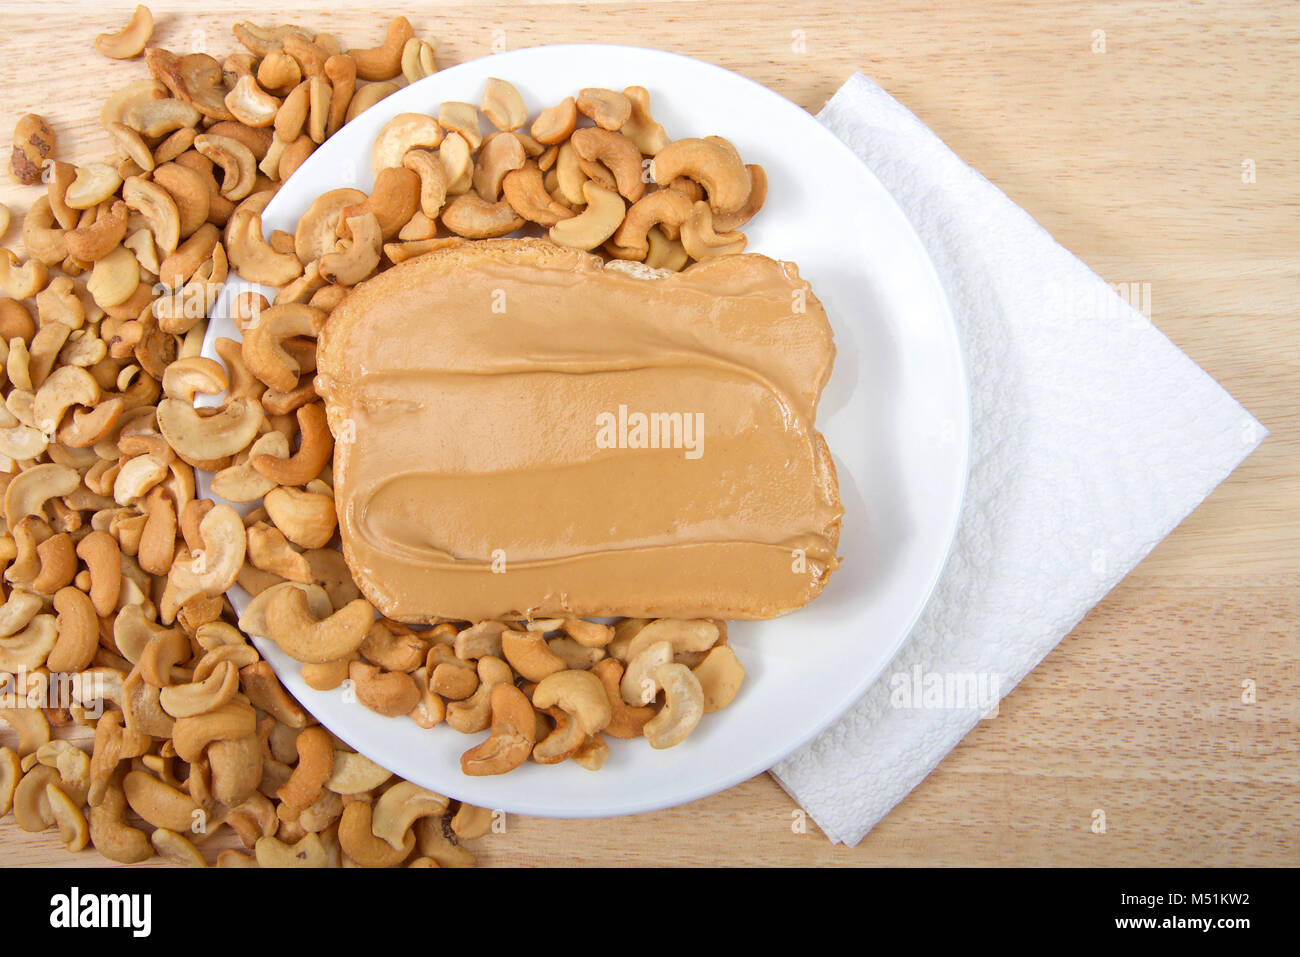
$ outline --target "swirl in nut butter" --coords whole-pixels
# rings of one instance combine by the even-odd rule
[[[597,256],[527,239],[457,243],[394,267],[356,287],[332,314],[320,339],[317,381],[335,438],[334,481],[344,553],[358,586],[383,614],[398,621],[593,616],[759,619],[786,613],[816,598],[834,567],[842,512],[832,458],[815,424],[817,403],[832,368],[835,343],[823,308],[793,265],[750,254],[718,258],[673,274],[603,263]]]

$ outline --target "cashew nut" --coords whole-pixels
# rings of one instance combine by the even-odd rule
[[[625,208],[624,201],[620,195],[591,181],[583,182],[582,191],[588,206],[583,212],[569,219],[564,220],[549,228],[550,239],[560,245],[585,250],[594,249],[612,236],[623,220]]]
[[[318,800],[333,770],[334,749],[331,735],[322,727],[314,726],[300,731],[295,740],[297,763],[287,782],[276,792],[276,796],[291,808],[305,808]]]
[[[767,178],[762,165],[750,164],[745,167],[750,172],[751,190],[745,203],[737,212],[731,213],[714,214],[713,225],[715,230],[726,232],[737,230],[748,222],[761,208],[765,202],[767,191]]]
[[[692,671],[702,688],[704,713],[712,713],[730,704],[737,693],[745,675],[745,669],[729,646],[714,647]]]
[[[333,497],[325,492],[310,491],[310,485],[308,490],[280,487],[273,489],[264,496],[263,504],[275,525],[294,543],[308,549],[324,547],[333,535],[337,524],[337,518]]]
[[[228,501],[244,503],[259,499],[279,483],[257,471],[250,463],[255,456],[284,459],[289,456],[289,440],[284,433],[274,430],[259,437],[249,449],[247,460],[218,471],[212,478],[212,491]]]
[[[95,49],[104,56],[115,59],[129,59],[141,54],[148,42],[153,32],[153,18],[149,8],[141,4],[136,7],[127,25],[115,33],[106,32],[97,36],[94,42]]]
[[[506,659],[522,677],[531,682],[540,682],[548,676],[567,669],[565,662],[549,649],[543,635],[539,633],[521,632],[508,629],[501,633],[502,650]]]
[[[621,133],[597,127],[576,130],[570,141],[579,159],[602,164],[612,172],[619,193],[633,204],[643,196],[645,185],[642,175],[642,155],[633,141]]]
[[[685,739],[700,721],[704,712],[704,698],[700,683],[692,672],[684,664],[666,663],[655,668],[653,678],[665,691],[665,703],[659,713],[644,726],[643,734],[652,747],[659,749],[671,747]]]
[[[15,673],[22,671],[33,671],[44,664],[58,638],[55,615],[37,614],[23,630],[0,641],[0,671]]]
[[[412,37],[404,45],[401,60],[401,70],[404,77],[409,83],[413,83],[436,72],[436,62],[434,56],[434,44]]]
[[[336,227],[341,236],[344,231],[344,223],[350,218],[370,212],[376,215],[384,241],[393,238],[418,210],[420,206],[421,182],[419,175],[404,166],[386,167],[375,174],[373,187],[369,197],[341,211],[340,220]]]
[[[226,250],[231,266],[246,279],[270,285],[284,285],[302,274],[303,264],[293,252],[280,251],[271,246],[263,237],[261,213],[241,208],[232,215],[226,229]]]
[[[577,110],[594,121],[598,127],[615,132],[626,124],[631,115],[632,105],[628,97],[621,93],[601,88],[586,88],[581,90],[576,102]]]
[[[187,462],[211,462],[224,459],[246,448],[260,430],[264,417],[260,405],[254,401],[237,397],[229,399],[215,414],[203,415],[187,402],[167,398],[158,403],[157,414],[158,426],[170,447]]]
[[[99,803],[91,806],[88,822],[91,843],[103,855],[110,860],[120,863],[137,863],[153,855],[154,851],[146,833],[125,823],[126,800],[120,783],[115,779],[110,779]]]
[[[670,143],[655,155],[652,168],[655,181],[662,186],[670,183],[681,175],[699,183],[707,193],[709,209],[717,213],[734,213],[745,205],[752,187],[750,173],[736,154],[725,145],[715,140],[695,138],[686,138]]]
[[[507,201],[489,202],[477,194],[465,193],[454,198],[443,209],[441,219],[444,225],[455,234],[472,239],[483,239],[503,236],[523,226],[524,222]]]
[[[343,795],[358,794],[373,790],[381,785],[392,776],[390,772],[362,755],[354,752],[335,751],[332,772],[324,786],[331,791]]]
[[[343,852],[356,863],[364,867],[393,867],[409,857],[415,846],[416,837],[413,831],[408,831],[401,846],[395,850],[386,840],[374,834],[371,805],[363,801],[355,801],[345,806],[339,822],[338,837]]]
[[[70,255],[79,260],[89,263],[99,260],[119,246],[126,237],[129,211],[124,201],[116,200],[107,208],[101,205],[98,213],[92,223],[69,230],[64,237]],[[152,244],[152,234],[144,231]]]
[[[505,199],[520,217],[543,226],[553,226],[561,220],[571,218],[574,214],[572,210],[558,203],[546,192],[542,172],[536,164],[528,163],[522,168],[507,172],[502,181],[502,189]]]
[[[532,752],[532,759],[539,764],[552,764],[559,763],[575,755],[588,738],[579,722],[567,712],[560,708],[549,707],[542,710],[555,722],[555,728],[535,745]]]
[[[560,104],[541,110],[530,131],[533,138],[543,145],[557,145],[568,139],[573,132],[577,121],[577,109],[575,101],[572,97],[566,97]]]
[[[46,286],[48,279],[48,267],[37,259],[31,259],[21,264],[13,252],[7,249],[0,249],[0,287],[10,299],[21,300],[33,297]]]
[[[349,666],[349,675],[358,701],[368,709],[389,717],[396,717],[407,714],[419,704],[421,690],[411,676],[402,672],[382,671],[376,666],[360,661],[352,661]]]
[[[621,128],[622,133],[632,139],[640,152],[644,155],[653,157],[670,142],[662,125],[653,120],[649,111],[649,92],[642,86],[631,86],[622,91],[632,107],[629,118]]]
[[[264,868],[323,868],[337,865],[336,855],[328,849],[317,833],[307,833],[296,842],[290,844],[271,836],[264,836],[257,839],[254,850],[257,866]]]
[[[635,656],[630,656],[628,664],[620,683],[621,693],[626,702],[633,705],[646,705],[653,701],[660,688],[654,677],[654,672],[659,666],[673,661],[673,646],[668,640],[659,640],[647,645],[643,645]]]
[[[236,697],[226,704],[200,715],[179,718],[175,720],[171,735],[177,756],[191,764],[199,760],[210,743],[221,740],[236,740],[254,734],[256,730],[256,716],[251,706]]]
[[[256,77],[248,75],[240,78],[224,99],[227,109],[242,123],[250,127],[257,128],[269,127],[274,123],[281,101],[261,87]]]
[[[574,717],[587,735],[593,735],[605,728],[612,718],[612,712],[602,684],[599,679],[588,671],[566,670],[548,676],[538,683],[533,695],[533,704],[538,708],[558,707]]]
[[[57,639],[44,665],[52,672],[59,673],[79,672],[89,667],[98,648],[99,624],[95,608],[89,596],[77,588],[66,586],[55,592],[52,605],[57,613],[56,625]]]
[[[482,144],[483,139],[480,129],[478,110],[473,104],[453,101],[446,101],[440,105],[438,113],[438,122],[444,130],[457,133],[465,140],[471,150],[477,150]]]
[[[221,195],[233,201],[239,201],[249,196],[256,181],[257,159],[247,145],[232,137],[206,133],[196,136],[194,148],[201,154],[223,169],[223,178],[221,186]]]
[[[330,282],[347,286],[353,285],[365,279],[378,267],[383,239],[379,220],[372,211],[358,216],[349,216],[343,220],[345,236],[337,241],[333,250],[320,257],[318,268],[321,276]]]
[[[326,319],[327,314],[310,306],[296,303],[287,303],[273,306],[262,311],[258,320],[245,329],[242,353],[249,370],[272,389],[287,392],[296,387],[302,370],[299,361],[284,348],[284,340],[298,336],[309,336],[314,338]]]
[[[480,106],[481,110],[496,129],[502,131],[511,131],[521,129],[527,120],[527,111],[521,95],[513,85],[504,80],[494,77],[487,79]]]
[[[415,822],[424,817],[442,817],[448,809],[449,801],[446,797],[418,786],[402,779],[387,789],[374,804],[371,829],[375,836],[383,839],[397,851],[405,848]]]
[[[381,169],[401,166],[407,152],[415,148],[437,149],[445,138],[445,131],[438,121],[431,116],[415,113],[400,113],[382,127],[373,144],[371,158],[372,175],[377,175]]]
[[[707,203],[702,201],[695,204],[691,217],[681,226],[681,242],[687,253],[693,258],[699,261],[743,252],[747,241],[745,236],[739,232],[717,233],[713,225],[713,215]]]
[[[357,77],[364,80],[381,81],[390,80],[401,73],[401,56],[406,43],[414,36],[414,31],[406,17],[397,16],[389,23],[383,43],[375,48],[350,50],[349,55],[355,60]]]
[[[200,523],[199,532],[204,547],[188,558],[181,552],[173,563],[168,579],[168,587],[176,589],[178,605],[199,594],[215,597],[221,595],[233,585],[243,564],[246,550],[246,536],[242,520],[239,515],[231,506],[222,504],[212,508]]]
[[[403,154],[402,166],[416,173],[420,180],[420,207],[425,216],[432,220],[437,217],[446,200],[449,183],[447,171],[438,155],[426,149],[412,149]]]
[[[140,285],[140,266],[131,250],[120,245],[106,255],[95,261],[87,287],[97,305],[106,309],[125,303],[135,294]]]
[[[648,706],[632,707],[625,702],[620,687],[624,671],[623,665],[616,659],[611,657],[603,659],[592,666],[591,672],[600,680],[611,708],[611,720],[602,732],[618,738],[627,739],[640,737],[644,726],[655,714],[654,709]]]
[[[694,204],[683,194],[673,189],[661,189],[643,197],[630,207],[625,218],[611,241],[631,259],[642,260],[646,258],[650,248],[648,234],[651,228],[660,224],[668,224],[674,228],[680,228],[691,216]]]
[[[50,499],[71,494],[81,483],[81,476],[75,469],[53,463],[45,463],[25,470],[9,481],[4,493],[4,507],[6,520],[10,529],[14,529],[22,518],[29,515],[42,516],[45,503]]]
[[[521,691],[508,682],[493,685],[490,693],[491,715],[491,735],[486,741],[461,755],[461,766],[464,774],[478,776],[506,773],[522,764],[530,755],[536,740],[536,723],[533,706]]]
[[[485,140],[478,157],[472,177],[473,187],[484,200],[494,203],[500,199],[503,178],[511,171],[521,169],[528,160],[522,141],[512,132],[498,132],[492,134]]]
[[[122,199],[131,208],[140,212],[150,226],[156,246],[165,255],[170,255],[178,246],[180,235],[180,218],[176,203],[166,189],[154,182],[145,180],[138,176],[131,176],[122,182]]]
[[[266,635],[297,661],[321,663],[345,657],[359,648],[374,618],[374,609],[363,599],[357,599],[327,617],[319,619],[313,614],[307,594],[296,588],[278,590],[265,605]]]

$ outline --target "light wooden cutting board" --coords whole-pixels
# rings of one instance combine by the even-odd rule
[[[1106,279],[1148,291],[1153,321],[1273,431],[1265,444],[1076,629],[941,766],[856,848],[834,847],[767,774],[705,800],[667,811],[599,822],[508,818],[506,831],[476,842],[482,863],[531,865],[1300,864],[1300,324],[1296,306],[1300,277],[1300,104],[1293,65],[1300,38],[1300,5],[1284,0],[1170,6],[1130,0],[1109,3],[845,2],[497,3],[424,2],[418,10],[344,2],[326,12],[302,3],[276,7],[275,17],[334,32],[356,47],[378,42],[386,17],[405,12],[423,37],[436,37],[442,66],[509,48],[553,42],[598,41],[653,46],[702,58],[748,75],[815,112],[853,70],[871,75]],[[98,158],[109,146],[96,121],[99,99],[144,66],[105,61],[90,50],[95,34],[124,24],[132,5],[74,0],[43,5],[0,3],[0,131],[28,110],[46,114],[58,132],[60,155]],[[246,17],[263,23],[267,7],[171,1],[153,4],[156,45],[232,50],[229,24]],[[23,834],[10,817],[0,822],[0,864],[104,864],[92,850],[69,857],[52,834]],[[19,214],[37,194],[6,179],[0,198]],[[1105,812],[1105,833],[1093,830],[1097,810]]]

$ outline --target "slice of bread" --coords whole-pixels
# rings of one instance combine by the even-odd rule
[[[336,439],[334,481],[344,552],[357,584],[383,614],[399,621],[566,616],[767,618],[798,608],[818,594],[835,566],[841,511],[832,457],[814,423],[818,398],[830,374],[835,345],[823,308],[792,265],[753,255],[725,257],[670,274],[635,264],[604,264],[599,257],[537,239],[458,242],[401,264],[356,287],[332,314],[319,340],[317,382]]]

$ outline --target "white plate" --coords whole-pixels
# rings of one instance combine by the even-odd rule
[[[720,67],[657,50],[605,45],[566,45],[515,50],[448,68],[382,100],[318,149],[277,194],[263,215],[264,228],[291,230],[314,196],[344,185],[369,190],[369,146],[380,127],[397,112],[435,112],[443,100],[477,102],[491,75],[513,82],[533,113],[585,87],[646,86],[653,114],[674,138],[720,134],[732,140],[747,161],[764,165],[770,185],[766,207],[747,228],[749,250],[796,262],[828,310],[839,353],[817,420],[835,457],[845,512],[840,548],[843,563],[821,596],[803,610],[773,621],[731,623],[731,642],[749,674],[733,705],[704,719],[683,745],[657,752],[642,741],[610,740],[611,755],[598,774],[570,762],[546,767],[529,763],[505,776],[480,778],[462,776],[458,755],[479,740],[442,727],[424,730],[407,719],[383,718],[344,698],[342,691],[318,692],[303,685],[297,665],[268,640],[254,640],[292,694],[338,737],[407,780],[476,805],[521,814],[562,817],[611,816],[672,806],[718,792],[769,768],[827,727],[861,696],[894,657],[932,592],[954,536],[966,479],[969,433],[967,386],[957,333],[934,268],[901,210],[867,168],[810,114],[776,93]],[[216,336],[239,338],[222,300],[203,346],[209,356]],[[242,610],[249,596],[236,587],[231,600]],[[200,493],[210,495],[209,475],[200,473]]]

